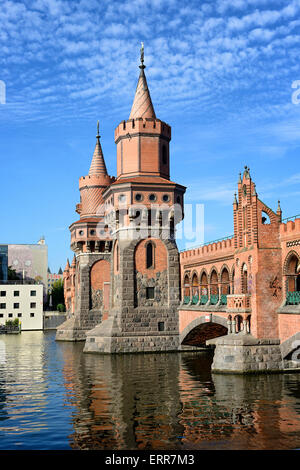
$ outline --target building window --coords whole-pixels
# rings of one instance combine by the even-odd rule
[[[126,200],[126,195],[124,194],[120,194],[118,198],[119,202],[124,203]]]
[[[162,161],[163,165],[166,165],[167,163],[167,149],[165,145],[163,145],[162,148]]]
[[[139,193],[135,195],[135,200],[139,202],[142,201],[143,197],[142,194]]]
[[[153,245],[150,241],[146,246],[146,268],[148,269],[154,267],[154,252],[153,254],[154,249]]]
[[[8,315],[9,318],[12,318],[13,316],[12,312],[11,314],[10,312]]]
[[[36,303],[32,302],[31,304],[30,302],[30,308],[36,308]]]
[[[13,306],[14,304],[14,309],[19,308],[19,303],[14,303]]]
[[[35,291],[30,291],[30,295],[32,296],[36,296],[36,291],[34,290]]]
[[[18,315],[18,318],[20,318],[22,317],[22,313],[18,313],[17,317]]]
[[[0,295],[1,297],[5,297],[6,295],[6,291],[0,291]]]
[[[146,290],[146,299],[154,299],[154,287],[147,287]]]
[[[164,322],[158,322],[158,331],[164,331]]]
[[[165,194],[165,196],[164,194],[162,198],[164,202],[168,202],[170,198],[169,195]]]
[[[153,202],[154,201],[156,201],[156,195],[154,194],[150,194],[149,196],[149,200]]]
[[[4,318],[2,317],[4,316],[1,312],[0,317],[0,318]]]
[[[30,317],[34,317],[36,315],[34,313],[30,313]]]
[[[0,303],[0,307],[1,309],[5,309],[6,307],[6,303]]]
[[[14,296],[19,296],[20,295],[20,291],[14,291]]]

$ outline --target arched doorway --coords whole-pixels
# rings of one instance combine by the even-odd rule
[[[107,318],[109,310],[110,279],[110,262],[106,260],[99,260],[92,265],[90,272],[90,310],[102,312],[102,320]]]

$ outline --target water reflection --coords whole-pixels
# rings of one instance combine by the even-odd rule
[[[300,374],[241,377],[232,375],[211,375],[210,368],[212,357],[206,353],[188,354],[154,354],[114,356],[75,355],[73,349],[65,358],[64,375],[72,379],[67,381],[69,387],[72,381],[74,387],[72,395],[75,401],[82,396],[77,405],[77,412],[73,415],[74,432],[69,436],[71,448],[79,449],[199,449],[212,448],[245,449],[282,449],[299,447],[300,440],[299,399]],[[75,386],[74,379],[77,372],[78,381]]]
[[[29,449],[155,449],[159,450],[192,449],[289,449],[300,447],[300,374],[294,374],[244,377],[240,376],[211,374],[210,369],[212,358],[209,353],[155,354],[105,356],[82,353],[83,344],[55,342],[55,333],[25,332],[15,337],[0,338],[5,342],[0,363],[0,449],[20,448]]]

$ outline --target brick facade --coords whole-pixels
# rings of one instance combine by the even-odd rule
[[[175,241],[176,224],[180,221],[175,218],[175,206],[180,209],[183,217],[183,198],[186,188],[170,180],[170,153],[171,127],[156,117],[150,95],[142,61],[135,97],[129,119],[120,123],[115,130],[117,165],[117,178],[108,176],[100,142],[99,129],[89,174],[79,179],[80,203],[75,207],[80,219],[70,225],[71,247],[75,253],[71,267],[68,261],[64,274],[65,295],[68,320],[57,330],[57,340],[86,340],[84,352],[120,352],[181,350],[185,346],[201,346],[207,340],[227,334],[246,333],[260,341],[267,339],[272,344],[283,343],[300,332],[300,217],[283,223],[280,204],[275,212],[260,200],[248,167],[240,175],[233,204],[233,235],[225,239],[179,253]]]

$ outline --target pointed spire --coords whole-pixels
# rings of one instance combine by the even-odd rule
[[[237,194],[235,191],[234,195],[234,199],[233,204],[237,204]]]
[[[99,128],[99,121],[97,121],[97,132],[96,139],[97,139],[92,161],[89,172],[89,175],[107,175],[107,171],[104,159],[100,141]]]
[[[146,67],[144,64],[144,45],[142,42],[141,53],[141,58],[140,56],[141,63],[139,67],[141,71],[139,77],[135,95],[129,119],[144,118],[149,118],[156,119],[155,113],[147,83],[147,82],[144,70]]]
[[[65,271],[68,271],[70,267],[69,259],[67,259],[66,268],[65,266]]]
[[[278,200],[278,203],[277,214],[281,223],[282,220],[282,211],[280,203],[280,200]]]

